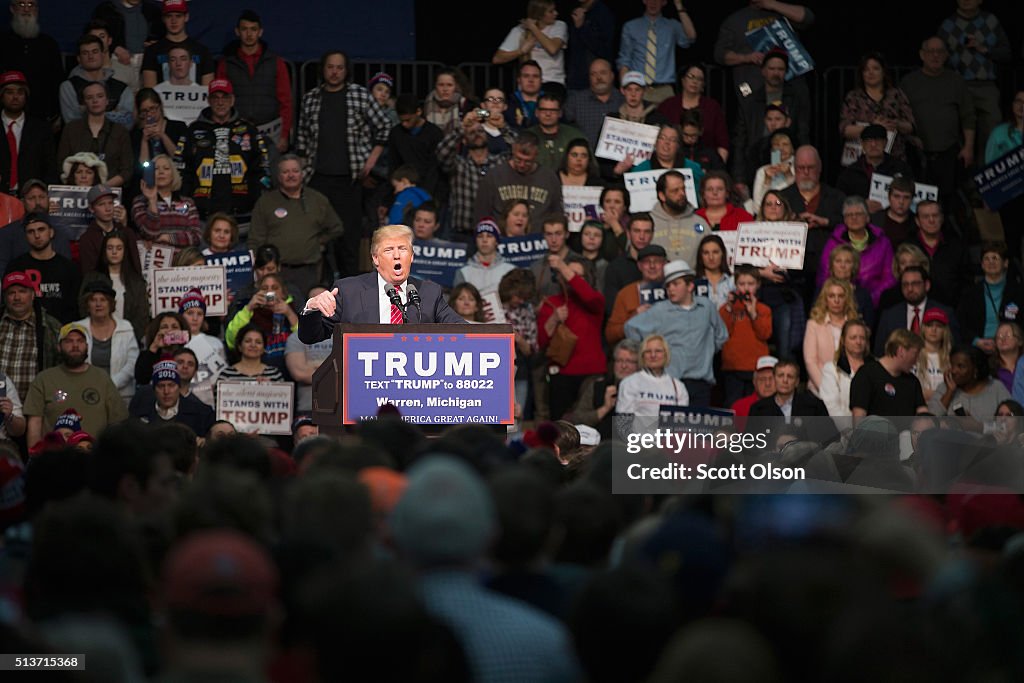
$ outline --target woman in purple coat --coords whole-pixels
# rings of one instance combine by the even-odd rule
[[[873,306],[877,309],[880,296],[885,290],[894,285],[896,281],[891,269],[893,254],[891,243],[880,228],[869,224],[869,213],[866,201],[862,197],[852,196],[846,198],[843,205],[843,215],[844,223],[837,226],[825,247],[822,254],[817,283],[819,287],[828,276],[831,251],[840,244],[849,244],[860,254],[860,269],[854,281],[857,286],[865,289],[871,295]]]

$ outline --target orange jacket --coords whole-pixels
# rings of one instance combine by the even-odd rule
[[[754,371],[758,357],[767,355],[769,351],[767,343],[772,334],[772,320],[771,309],[760,301],[756,305],[757,319],[753,322],[746,313],[745,307],[740,315],[734,314],[732,307],[727,303],[720,307],[719,312],[729,334],[729,339],[721,349],[722,371]]]

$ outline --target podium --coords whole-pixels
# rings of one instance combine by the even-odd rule
[[[435,435],[456,424],[491,425],[503,434],[507,426],[514,423],[515,346],[512,326],[507,324],[407,324],[403,325],[346,323],[334,326],[332,353],[314,373],[312,381],[312,417],[322,434],[339,435],[364,419],[375,419],[379,408],[386,404],[395,405],[404,420],[417,425],[428,435]]]

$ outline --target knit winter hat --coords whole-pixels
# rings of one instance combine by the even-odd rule
[[[179,307],[179,314],[183,314],[188,310],[192,308],[201,308],[205,315],[207,307],[202,291],[198,288],[191,288],[181,300]]]
[[[153,365],[152,383],[154,386],[161,381],[170,380],[180,385],[180,376],[178,372],[176,362],[172,359],[164,359]]]
[[[54,426],[54,430],[65,428],[70,430],[76,432],[81,430],[81,415],[75,409],[71,408],[63,412],[58,418]]]
[[[501,238],[501,232],[495,220],[490,217],[485,217],[478,222],[475,231],[475,235],[478,235],[482,233],[491,233],[499,242]]]
[[[367,87],[368,89],[372,90],[376,84],[381,83],[387,86],[392,92],[394,89],[394,78],[385,72],[378,72],[372,76],[368,82]]]

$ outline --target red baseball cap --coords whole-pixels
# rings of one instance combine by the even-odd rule
[[[23,271],[12,271],[3,277],[2,286],[2,290],[5,291],[12,286],[21,286],[32,290],[37,295],[39,295],[39,283]]]
[[[28,88],[28,83],[26,78],[22,72],[18,71],[8,71],[0,74],[0,90],[9,85],[21,85]]]
[[[936,308],[930,308],[925,311],[922,320],[922,324],[927,324],[933,322],[938,322],[944,325],[949,325],[949,319],[946,313],[940,309]]]
[[[184,0],[164,0],[162,8],[162,14],[177,13],[188,14],[188,3]]]
[[[166,605],[169,609],[220,617],[263,615],[273,604],[278,584],[278,573],[267,552],[249,537],[235,531],[221,529],[197,532],[187,537],[172,550],[164,565],[163,572]]]
[[[217,92],[224,92],[233,95],[233,87],[230,81],[226,79],[214,79],[209,84],[207,93],[211,95]]]

